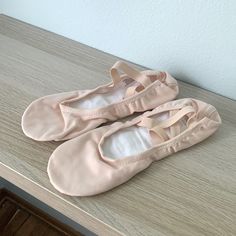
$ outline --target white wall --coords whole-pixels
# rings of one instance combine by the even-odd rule
[[[0,0],[0,9],[3,13],[65,36],[99,49],[151,68],[156,68],[167,70],[178,78],[229,97],[236,100],[236,0],[132,0],[102,0],[98,1],[86,0],[43,0],[39,1],[33,0]]]

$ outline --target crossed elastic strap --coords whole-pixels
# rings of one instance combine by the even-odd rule
[[[170,138],[166,131],[163,129],[170,127],[175,124],[182,118],[186,115],[191,113],[195,113],[195,111],[193,107],[191,106],[185,106],[168,119],[163,121],[158,122],[157,120],[152,118],[146,117],[141,120],[137,125],[139,126],[148,128],[149,130],[153,132],[160,137],[162,141],[166,141]]]
[[[112,78],[114,86],[115,85],[116,85],[127,77],[132,79],[138,82],[140,84],[136,86],[129,87],[126,92],[126,97],[133,95],[138,92],[139,92],[145,88],[152,83],[151,79],[147,76],[145,74],[141,73],[128,65],[122,61],[117,61],[113,66],[110,71],[110,74]],[[126,76],[126,77],[124,76],[125,74]]]

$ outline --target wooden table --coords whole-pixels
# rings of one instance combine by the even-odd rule
[[[215,235],[236,235],[236,102],[226,98],[182,82],[180,82],[180,97],[192,97],[201,99],[214,105],[218,110],[223,120],[223,124],[217,133],[203,142],[187,150],[178,153],[155,163],[149,168],[136,176],[128,182],[106,193],[91,197],[68,197],[57,192],[50,183],[46,172],[47,162],[51,153],[61,143],[53,142],[36,142],[26,137],[22,132],[20,123],[22,114],[27,105],[36,98],[49,94],[78,89],[92,88],[108,81],[107,72],[110,66],[118,59],[114,56],[110,55],[68,39],[18,21],[1,14],[0,19],[0,162],[0,176],[6,179],[90,230],[100,235]],[[228,81],[222,80],[222,85]]]

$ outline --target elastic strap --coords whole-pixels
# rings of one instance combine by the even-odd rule
[[[183,108],[174,115],[168,119],[164,121],[159,122],[157,125],[158,126],[163,128],[167,128],[174,124],[178,121],[183,117],[189,113],[195,112],[194,108],[191,106],[187,106]]]
[[[150,129],[150,131],[152,131],[162,139],[162,141],[167,141],[169,138],[168,134],[166,132],[163,128],[156,126]]]
[[[113,66],[110,71],[110,74],[113,80],[113,84],[115,85],[127,77],[121,76],[125,74],[126,75],[130,78],[138,82],[139,84],[129,87],[126,92],[125,97],[128,97],[133,95],[141,91],[145,88],[152,83],[152,81],[150,77],[144,73],[141,73],[137,70],[129,66],[129,65],[122,61],[117,61]]]
[[[110,74],[113,80],[113,82],[115,85],[121,81],[122,79],[122,78],[119,72],[124,73],[129,77],[135,80],[135,79],[141,75],[141,73],[128,65],[122,61],[117,61],[112,67],[110,70]]]
[[[164,129],[169,127],[176,123],[178,121],[187,114],[195,112],[194,108],[191,106],[187,106],[185,107],[184,107],[180,110],[174,115],[168,119],[163,121],[157,122],[155,119],[146,117],[141,120],[142,121],[138,123],[139,126],[148,128],[152,131],[154,132],[164,140],[168,140],[169,138],[167,134],[164,130]]]

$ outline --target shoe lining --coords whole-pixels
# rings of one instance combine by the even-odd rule
[[[101,108],[106,106],[123,100],[126,94],[127,87],[128,88],[132,86],[136,86],[138,84],[137,82],[132,80],[127,79],[125,80],[120,82],[115,88],[109,89],[109,92],[103,92],[99,93],[99,90],[96,92],[85,97],[84,98],[77,101],[71,103],[70,106],[76,108],[86,109],[90,109]]]
[[[104,143],[102,145],[102,149],[103,155],[112,159],[122,159],[128,157],[126,156],[131,156],[136,155],[145,151],[149,149],[153,146],[153,142],[148,128],[142,127],[137,126],[135,125],[118,131],[112,135],[105,139]],[[169,112],[163,112],[157,116],[153,116],[153,118],[157,118],[159,122],[160,121],[167,119],[169,116]],[[169,135],[169,129],[166,129],[166,131]],[[160,142],[162,142],[161,139]]]

